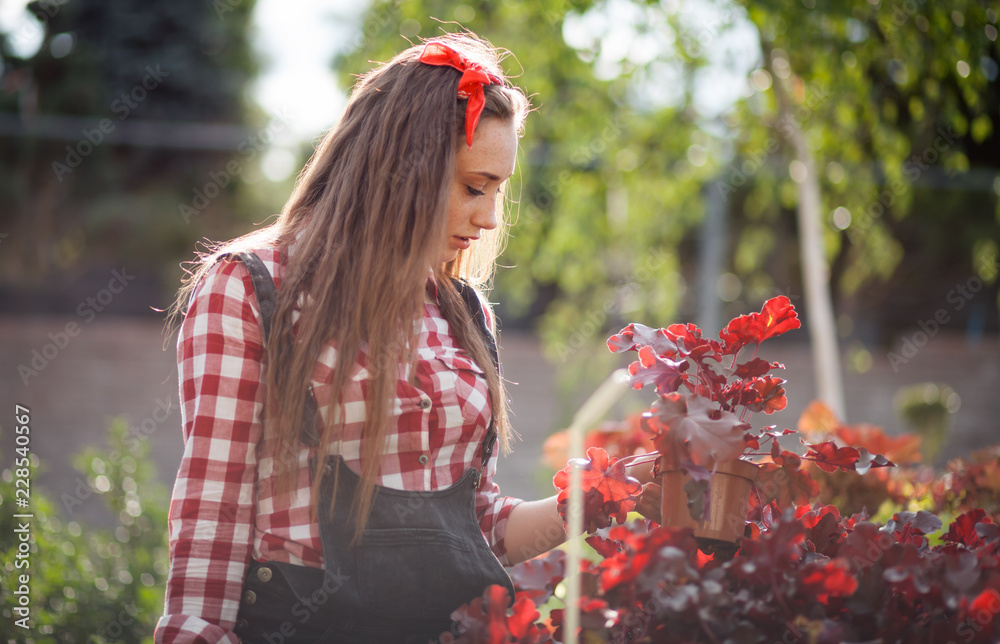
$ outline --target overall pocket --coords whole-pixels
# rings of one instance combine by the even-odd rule
[[[360,596],[368,613],[373,617],[396,623],[402,622],[413,624],[448,621],[453,610],[481,594],[485,587],[482,564],[468,541],[443,530],[426,528],[399,528],[395,529],[373,529],[365,532],[357,551]]]
[[[278,562],[261,562],[251,559],[245,580],[235,633],[247,644],[281,641],[285,644],[314,643],[329,627],[323,611],[329,608],[328,603],[334,600],[338,588],[326,576],[324,570]]]

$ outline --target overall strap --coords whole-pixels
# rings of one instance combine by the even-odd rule
[[[495,367],[499,373],[500,367],[498,349],[494,335],[487,322],[482,304],[477,293],[474,288],[458,279],[452,278],[453,283],[465,302],[471,317],[485,339]],[[484,473],[491,457],[497,441],[497,432],[494,419],[492,418],[482,444],[482,456],[480,476]]]
[[[250,251],[245,251],[232,255],[228,254],[221,257],[234,257],[245,264],[251,276],[260,311],[263,341],[265,348],[270,334],[271,324],[276,304],[277,292],[275,285],[271,276],[263,262],[256,254]]]
[[[249,271],[257,298],[261,317],[261,324],[265,348],[269,336],[274,312],[276,307],[277,291],[273,279],[261,259],[251,251],[246,251],[234,254],[222,256],[232,256],[244,263]],[[300,427],[300,440],[308,446],[313,447],[319,445],[319,438],[316,432],[315,424],[318,408],[310,386],[304,402],[303,411]]]

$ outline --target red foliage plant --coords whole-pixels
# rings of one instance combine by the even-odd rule
[[[780,296],[766,301],[760,311],[732,319],[721,331],[717,340],[704,338],[701,329],[692,324],[676,324],[657,330],[634,322],[609,338],[607,345],[612,352],[636,351],[639,359],[628,366],[632,384],[637,390],[653,384],[658,398],[643,416],[644,429],[651,435],[656,451],[644,458],[656,459],[659,470],[686,470],[694,480],[709,483],[718,464],[738,458],[758,463],[758,479],[751,507],[754,518],[769,503],[776,500],[781,507],[808,502],[819,490],[801,464],[809,460],[822,469],[865,472],[870,468],[892,465],[889,460],[864,448],[839,445],[832,440],[814,444],[802,441],[806,451],[802,455],[780,448],[777,437],[797,433],[791,429],[777,430],[773,425],[754,430],[749,422],[754,413],[771,414],[786,408],[785,380],[771,375],[771,371],[785,366],[767,361],[757,356],[761,342],[802,326],[788,297]],[[607,517],[621,515],[613,506],[629,500],[606,495],[597,499],[589,488],[588,507],[598,514],[585,516],[588,525],[600,527],[608,524]],[[706,484],[686,487],[693,519],[709,516]],[[617,489],[606,480],[601,481],[604,490],[635,488],[634,482],[623,479]],[[568,469],[557,474],[556,486],[564,496]],[[604,456],[600,460],[625,475],[622,462]],[[753,354],[740,360],[745,348],[753,345]],[[578,463],[591,473],[596,465]]]
[[[581,568],[580,630],[577,641],[686,643],[691,642],[803,643],[834,644],[840,642],[962,642],[968,644],[996,644],[1000,637],[1000,530],[980,509],[958,517],[944,535],[942,545],[932,546],[926,535],[942,530],[942,522],[929,512],[899,512],[883,526],[868,521],[867,515],[842,516],[833,506],[800,506],[779,512],[771,504],[768,518],[730,561],[701,556],[690,529],[654,528],[639,522],[613,527],[590,539],[604,559],[598,563],[584,561]],[[552,583],[566,572],[559,552],[537,562],[526,562],[527,574],[512,570],[517,599],[508,610],[506,591],[497,586],[453,614],[459,637],[447,634],[439,641],[506,643],[563,642],[563,608],[553,608],[545,620],[530,598],[551,596]]]

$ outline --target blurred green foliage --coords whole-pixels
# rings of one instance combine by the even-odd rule
[[[931,382],[915,384],[900,388],[894,397],[893,405],[897,415],[903,422],[908,430],[920,436],[922,440],[921,449],[925,461],[934,462],[951,430],[951,416],[960,408],[960,397],[950,386]]]
[[[32,486],[29,508],[17,508],[13,472],[7,468],[0,475],[0,592],[0,638],[4,641],[104,644],[113,642],[150,643],[156,622],[163,611],[163,598],[168,562],[167,533],[168,493],[157,481],[148,457],[149,442],[129,435],[127,422],[117,418],[109,429],[109,447],[106,451],[89,448],[75,458],[75,467],[86,476],[86,486],[80,485],[53,500]],[[112,528],[96,529],[65,518],[66,512],[86,502],[95,502],[99,496],[117,519]],[[15,625],[20,574],[29,574],[30,628],[25,631]],[[30,525],[32,545],[27,567],[15,567],[20,543],[17,527],[25,521]],[[14,513],[33,513],[30,519],[13,518]],[[37,474],[37,457],[33,457],[33,475]]]
[[[196,0],[165,2],[82,0],[34,0],[27,7],[37,19],[35,27],[0,34],[0,114],[5,130],[22,134],[0,136],[0,229],[9,236],[0,260],[6,282],[43,284],[55,276],[126,262],[137,270],[161,272],[164,284],[177,285],[177,260],[190,258],[196,240],[238,235],[263,214],[247,206],[245,183],[232,176],[195,216],[184,218],[180,210],[234,159],[246,161],[236,150],[199,147],[157,132],[157,128],[183,123],[263,125],[259,109],[247,99],[246,88],[258,71],[248,34],[254,2],[203,2]],[[23,59],[20,52],[34,30],[45,32],[39,50]],[[104,139],[127,133],[128,143]]]
[[[520,163],[518,219],[502,263],[518,270],[500,270],[496,285],[507,319],[537,315],[552,358],[565,364],[598,348],[606,333],[631,320],[660,325],[692,316],[701,298],[718,298],[716,293],[697,293],[693,281],[698,241],[719,231],[701,228],[706,202],[715,197],[724,211],[725,265],[720,268],[739,277],[731,311],[741,311],[778,292],[801,296],[793,171],[772,84],[784,83],[822,174],[824,226],[835,300],[840,310],[867,320],[876,331],[865,341],[885,341],[900,327],[912,325],[928,299],[973,275],[1000,238],[1000,149],[996,134],[1000,110],[996,7],[985,0],[961,0],[955,3],[836,1],[684,3],[634,0],[451,3],[440,0],[374,2],[365,21],[366,46],[335,63],[346,81],[419,38],[466,28],[513,52],[505,65],[514,82],[531,95],[537,111],[529,117]],[[762,50],[775,53],[777,79],[763,69]],[[996,327],[996,307],[984,296],[992,322]]]
[[[911,0],[819,0],[685,3],[668,0],[468,0],[374,0],[365,13],[359,37],[334,64],[344,83],[420,38],[465,27],[512,51],[504,65],[537,108],[528,123],[515,184],[514,232],[497,278],[501,317],[509,324],[537,325],[555,362],[568,365],[599,350],[606,334],[633,320],[659,325],[693,317],[706,301],[724,299],[723,320],[777,293],[802,296],[795,213],[797,176],[777,108],[774,83],[785,86],[820,171],[826,249],[836,310],[866,345],[890,343],[895,333],[926,316],[928,299],[944,300],[951,289],[977,275],[989,286],[955,316],[951,328],[997,327],[996,257],[1000,243],[1000,92],[996,6],[987,0],[959,0],[945,4]],[[70,175],[53,171],[75,141],[38,135],[4,138],[0,151],[0,231],[9,235],[0,263],[8,280],[29,281],[123,260],[164,273],[163,283],[177,284],[176,260],[189,258],[198,238],[224,239],[246,231],[282,202],[287,193],[255,186],[255,162],[234,152],[100,144]],[[35,1],[30,6],[46,33],[39,52],[21,60],[10,45],[17,34],[0,34],[0,118],[80,117],[89,123],[120,115],[117,101],[156,66],[171,74],[130,113],[128,119],[263,125],[263,114],[245,97],[258,68],[247,36],[254,2]],[[179,213],[233,159],[247,163],[188,223]],[[724,288],[695,281],[710,272],[698,265],[707,239],[720,239]],[[718,224],[705,221],[709,206],[722,211]],[[774,56],[773,76],[762,62],[765,49]]]

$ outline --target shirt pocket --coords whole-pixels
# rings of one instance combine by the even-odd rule
[[[466,355],[455,350],[448,350],[435,356],[437,366],[435,378],[439,408],[446,436],[459,436],[466,427],[478,425],[485,429],[491,418],[490,398],[487,382],[483,369]]]

